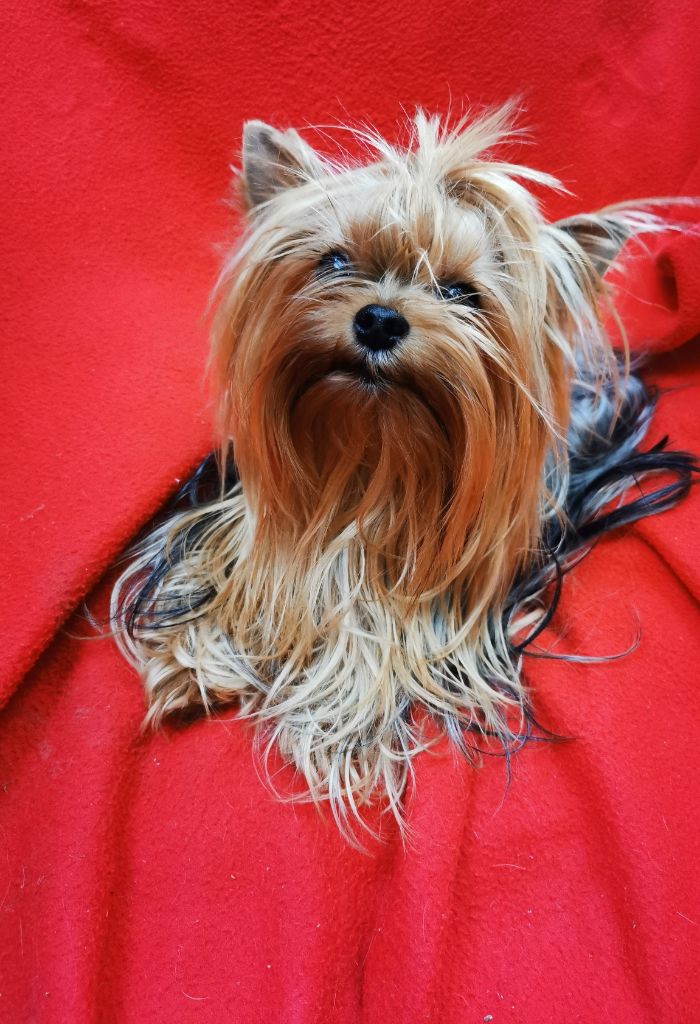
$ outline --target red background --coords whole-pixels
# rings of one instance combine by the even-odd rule
[[[101,578],[123,547],[212,443],[203,374],[206,344],[202,315],[219,260],[215,246],[236,234],[224,199],[244,119],[256,116],[284,126],[367,118],[391,136],[403,108],[437,111],[521,96],[533,138],[519,158],[560,176],[577,195],[551,204],[556,215],[636,196],[699,192],[700,18],[689,2],[422,4],[89,2],[14,5],[4,11],[1,290],[3,329],[2,479],[0,605],[4,615],[0,757],[0,1018],[12,1021],[483,1021],[697,1021],[700,912],[697,865],[699,574],[696,501],[600,545],[566,585],[564,647],[596,654],[622,649],[641,623],[642,643],[630,657],[601,667],[530,663],[528,671],[545,722],[578,738],[565,746],[533,745],[517,758],[513,785],[504,797],[502,764],[490,761],[480,773],[454,762],[448,751],[422,759],[408,809],[414,838],[406,850],[389,829],[385,844],[358,855],[315,810],[276,803],[256,777],[247,729],[232,720],[139,738],[142,691],[109,642],[76,641],[76,606],[95,587],[90,606],[105,602]],[[700,451],[697,415],[700,264],[696,239],[661,242],[637,274],[636,336],[670,351],[652,367],[656,380],[679,387],[663,398],[654,431]]]

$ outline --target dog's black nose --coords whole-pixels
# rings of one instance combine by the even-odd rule
[[[409,333],[409,325],[406,319],[398,313],[395,309],[380,305],[370,304],[361,308],[354,317],[353,328],[356,340],[365,347],[373,351],[389,350]]]

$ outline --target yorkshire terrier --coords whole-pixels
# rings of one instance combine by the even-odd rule
[[[147,537],[113,591],[112,624],[123,650],[144,676],[151,721],[232,702],[304,777],[304,797],[329,802],[342,827],[378,797],[401,822],[401,800],[415,755],[444,732],[465,755],[474,757],[478,734],[497,739],[508,752],[530,733],[531,711],[521,676],[522,653],[550,620],[564,571],[605,531],[670,507],[687,492],[695,467],[689,454],[667,451],[665,439],[646,453],[638,449],[653,411],[654,396],[613,349],[601,312],[613,299],[601,277],[626,239],[663,226],[654,214],[622,205],[550,224],[530,189],[560,186],[547,174],[493,158],[492,149],[507,133],[508,113],[501,111],[451,126],[418,112],[405,147],[395,147],[368,129],[354,133],[370,159],[360,163],[319,155],[294,130],[280,131],[256,120],[245,125],[238,191],[248,230],[221,271],[211,336],[221,448],[184,488],[168,518]],[[672,474],[671,482],[625,502],[629,485],[656,473]]]

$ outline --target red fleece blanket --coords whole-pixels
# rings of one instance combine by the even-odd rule
[[[81,600],[104,612],[109,566],[211,444],[210,414],[202,381],[206,342],[200,318],[219,258],[211,246],[236,232],[222,199],[243,118],[258,116],[283,126],[366,116],[390,134],[404,104],[435,110],[522,95],[534,141],[521,159],[561,176],[577,195],[550,202],[556,216],[638,195],[700,193],[697,167],[700,108],[697,4],[637,3],[433,4],[284,4],[44,2],[4,10],[6,122],[2,150],[3,479],[1,605],[4,615],[0,731],[0,1020],[11,1022],[465,1022],[691,1022],[700,1020],[700,852],[697,827],[700,732],[697,709],[700,571],[696,494],[675,510],[602,542],[566,582],[564,605],[548,644],[591,656],[623,651],[641,628],[641,642],[628,657],[602,664],[527,663],[540,719],[575,739],[565,744],[530,743],[517,757],[507,792],[500,759],[469,769],[443,747],[420,759],[408,802],[411,842],[404,848],[393,831],[363,854],[347,846],[326,815],[274,800],[257,775],[248,729],[231,716],[143,737],[141,685],[108,641],[79,641]],[[637,340],[663,350],[648,372],[665,387],[651,440],[668,431],[675,446],[699,450],[700,355],[690,340],[700,331],[700,256],[696,239],[671,235],[639,262],[629,314]]]

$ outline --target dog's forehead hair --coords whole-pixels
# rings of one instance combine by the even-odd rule
[[[409,173],[397,174],[381,165],[340,174],[325,190],[324,232],[328,215],[334,221],[339,240],[359,263],[421,276],[423,272],[438,274],[468,268],[475,260],[487,258],[499,260],[502,250],[502,227],[490,203],[484,203],[478,191],[467,186],[457,190],[450,183]]]

